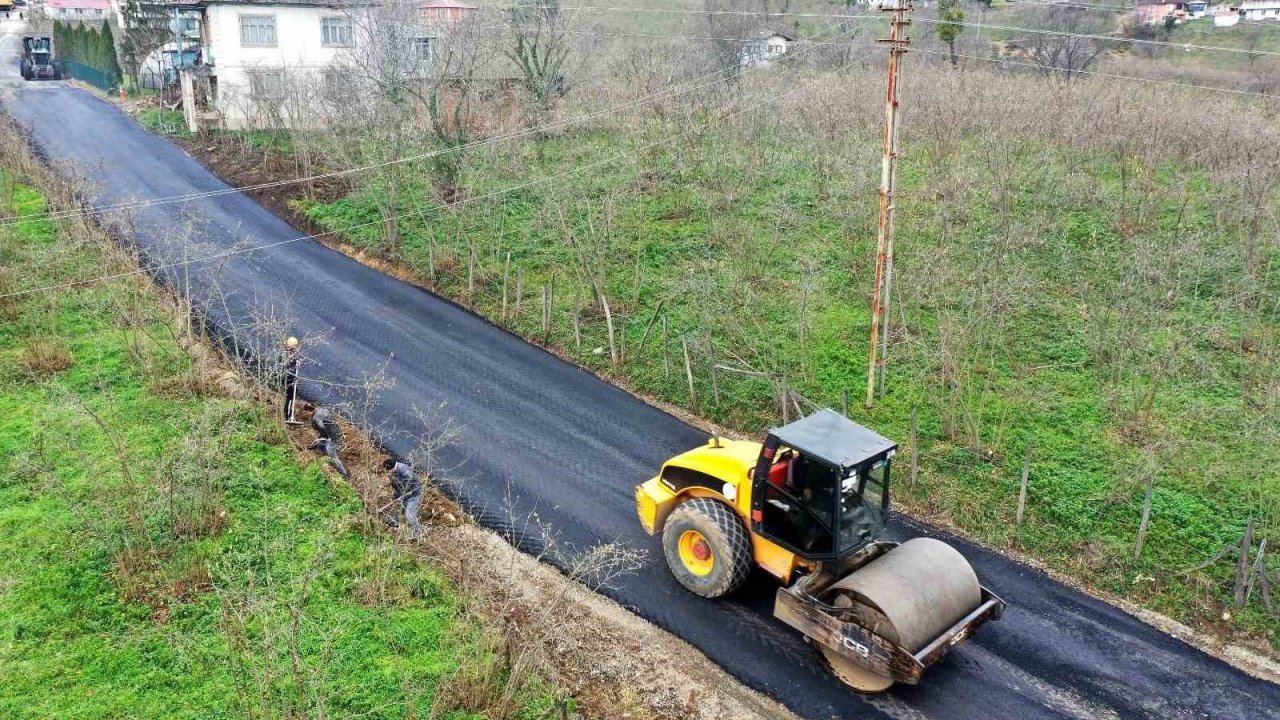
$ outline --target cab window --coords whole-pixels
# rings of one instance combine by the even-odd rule
[[[874,539],[886,522],[889,460],[885,458],[869,465],[862,465],[847,469],[842,475],[840,487],[840,509],[839,546],[841,552],[849,552]]]
[[[770,472],[769,482],[765,486],[762,506],[764,531],[781,543],[806,554],[827,555],[832,552],[834,539],[833,524],[835,505],[835,491],[834,474],[829,466],[788,449],[780,448]]]

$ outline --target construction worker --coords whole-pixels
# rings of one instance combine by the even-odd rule
[[[337,470],[343,477],[347,477],[348,473],[339,456],[342,440],[342,431],[332,411],[326,407],[318,407],[306,402],[303,409],[310,414],[310,423],[318,434],[317,439],[307,448],[312,450],[319,449],[325,452]]]
[[[390,474],[390,481],[394,495],[393,502],[399,501],[402,506],[406,520],[412,530],[412,534],[415,539],[421,536],[422,530],[418,517],[422,499],[422,488],[421,483],[414,472],[411,464],[406,461],[390,458],[385,460],[383,466]],[[388,519],[388,524],[393,527],[397,526],[394,520]]]
[[[284,403],[283,409],[284,419],[287,423],[297,423],[294,414],[297,392],[299,357],[299,339],[290,335],[285,342],[283,387]]]

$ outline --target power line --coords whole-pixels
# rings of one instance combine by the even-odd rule
[[[1120,74],[1075,69],[1054,65],[1045,65],[1002,58],[995,58],[957,53],[957,57],[1009,65],[1016,65],[1041,69],[1059,70],[1117,80],[1151,83],[1208,91],[1267,98],[1280,98],[1279,95],[1214,86]],[[730,40],[734,38],[622,33],[596,33],[583,31],[579,33],[589,35],[630,36],[700,40]],[[822,46],[883,48],[879,45],[854,42],[802,40],[803,46],[816,45]],[[927,50],[916,47],[908,52],[950,56],[949,52]],[[1021,0],[1025,2],[1066,5],[1050,0]],[[1253,51],[1239,49],[1221,48],[1237,52],[1259,54]],[[939,20],[923,20],[936,24],[957,24]],[[870,17],[874,19],[885,19],[878,16],[834,16],[830,17]],[[1195,47],[1177,43],[1168,43],[1178,48]],[[1068,33],[1058,33],[1083,37],[1093,36]],[[1130,42],[1122,38],[1109,38],[1116,41]],[[997,28],[1001,26],[981,25],[981,27]]]
[[[1260,50],[1253,50],[1155,40],[1151,39],[1128,38],[1088,33],[1081,33],[1044,29],[1025,28],[1013,26],[995,25],[962,21],[950,21],[927,18],[919,18],[919,22],[938,25],[949,25],[1016,32],[1026,32],[1056,36],[1073,37],[1113,42],[1134,43],[1189,49],[1234,53],[1254,56],[1263,55],[1280,57],[1280,52]]]
[[[1085,38],[1102,41],[1147,44],[1252,55],[1280,56],[1280,52],[1243,49],[1209,45],[1197,45],[1137,38],[1126,38],[1115,36],[1012,26],[994,25],[961,21],[944,21],[919,17],[920,22],[936,24],[947,24],[978,28]],[[624,6],[588,6],[582,5],[532,6],[497,4],[488,4],[481,7],[516,9],[574,10],[596,12],[615,12],[715,16],[721,15],[758,17],[765,20],[765,13],[733,10],[699,10],[668,8],[643,8]],[[767,17],[817,18],[838,19],[885,19],[880,15],[779,12],[768,13]]]
[[[0,227],[47,219],[59,219],[87,212],[91,214],[116,210],[130,210],[157,205],[186,202],[225,195],[334,178],[422,160],[446,154],[475,148],[582,123],[593,119],[714,85],[724,79],[717,76],[726,74],[731,69],[721,69],[700,76],[658,93],[603,110],[565,120],[548,123],[538,126],[461,145],[399,159],[323,173],[238,187],[227,187],[216,190],[78,209],[50,212],[30,213],[6,219]],[[695,84],[709,77],[707,82]]]
[[[1120,13],[1128,13],[1136,11],[1137,5],[1110,5],[1081,2],[1077,0],[1018,0],[1018,4],[1025,3],[1049,7],[1058,6],[1072,8],[1078,8]],[[1280,29],[1280,24],[1273,22],[1266,22],[1252,21],[1241,19],[1237,24],[1259,26]]]
[[[116,273],[19,291],[0,295],[0,300],[43,292],[59,290],[129,277],[150,271],[155,272],[198,263],[267,250],[300,241],[317,239],[385,223],[386,219],[379,219],[312,234],[269,243],[265,245],[230,250],[203,256]],[[599,161],[576,167],[571,170],[449,203],[435,203],[431,210],[446,210],[463,204],[497,197],[526,188],[557,180],[605,165],[626,157],[634,157],[653,148],[671,144],[692,134],[701,128],[694,126],[678,134],[647,144],[635,149],[619,153]],[[764,100],[728,113],[716,120],[721,121],[778,101],[795,93],[801,88],[797,86],[778,94],[760,93],[767,96]],[[398,221],[420,215],[422,208],[416,208],[411,212],[400,213],[391,219]],[[846,69],[858,61],[861,57],[851,59],[837,71]]]
[[[1088,75],[1112,79],[1132,81],[1225,93],[1246,96],[1251,96],[1272,99],[1280,99],[1280,95],[1195,84],[1185,82],[1116,74],[1097,71],[1072,69],[1067,67],[1016,61],[1003,58],[994,58],[974,55],[956,54],[955,57],[1007,65],[1015,65],[1044,70],[1057,70],[1072,74]],[[929,50],[916,48],[910,52],[933,54],[946,57],[951,55],[948,51]]]
[[[677,87],[634,101],[600,111],[458,146],[389,161],[324,173],[237,187],[231,187],[205,192],[134,201],[105,206],[94,206],[80,210],[31,213],[7,219],[0,223],[1,227],[48,219],[59,219],[83,212],[94,214],[115,210],[130,210],[164,204],[182,203],[219,196],[334,178],[371,171],[384,167],[418,161],[441,155],[498,143],[553,129],[571,126],[633,107],[684,94],[717,83],[719,79],[696,85],[700,79],[723,74],[728,70],[720,70],[700,76]],[[1044,69],[1062,70],[1079,74],[1118,80],[1150,83],[1238,95],[1268,98],[1279,97],[1271,94],[1176,81],[1083,70],[965,54],[955,56],[987,62]],[[815,40],[804,40],[804,46],[861,47],[876,47],[859,43]],[[630,33],[617,33],[616,35],[660,38],[722,40],[721,38]],[[827,17],[882,19],[878,16],[831,15]],[[917,48],[914,52],[940,55],[944,53]]]

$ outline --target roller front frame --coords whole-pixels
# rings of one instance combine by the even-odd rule
[[[819,643],[873,672],[892,678],[896,682],[912,685],[918,684],[925,669],[942,659],[951,648],[967,640],[983,623],[1000,618],[1006,606],[1004,601],[984,586],[980,586],[981,599],[977,607],[915,653],[893,641],[877,635],[856,622],[856,611],[851,608],[840,608],[821,601],[816,597],[841,578],[899,545],[895,542],[873,542],[842,568],[838,576],[819,573],[801,578],[789,586],[779,588],[775,598],[774,616],[804,634],[808,641]]]

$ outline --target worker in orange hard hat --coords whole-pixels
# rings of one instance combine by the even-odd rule
[[[297,396],[298,368],[300,359],[299,354],[300,343],[296,337],[291,336],[284,342],[285,354],[283,361],[284,369],[284,386],[283,390],[284,398],[283,415],[287,423],[298,423],[294,415]]]

